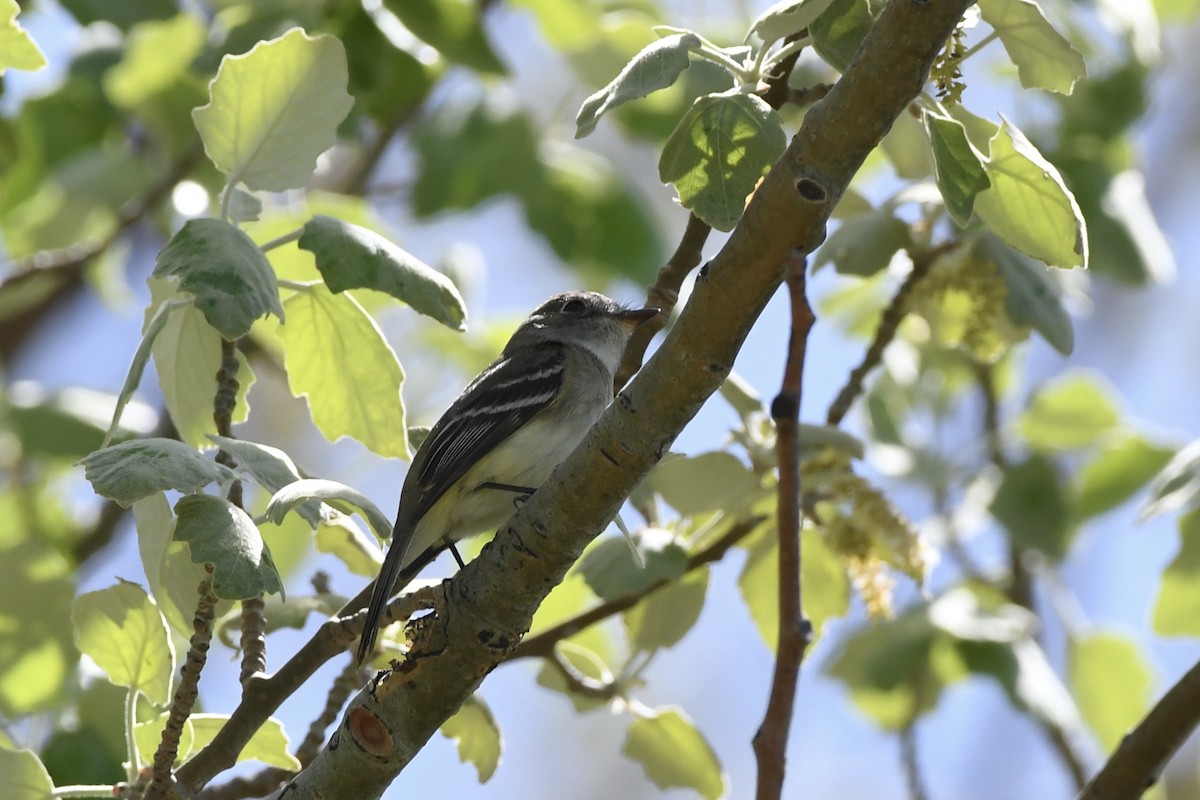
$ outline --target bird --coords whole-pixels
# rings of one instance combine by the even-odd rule
[[[572,291],[555,295],[540,305],[515,331],[497,359],[472,380],[431,429],[414,456],[403,486],[390,545],[369,602],[357,655],[360,665],[374,648],[384,610],[398,578],[405,572],[410,577],[448,546],[461,567],[462,562],[452,544],[457,540],[498,528],[514,513],[516,501],[533,493],[580,442],[614,397],[614,378],[633,330],[661,312],[654,307],[626,308],[600,293]]]

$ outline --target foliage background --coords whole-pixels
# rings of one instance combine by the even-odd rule
[[[609,263],[593,263],[576,273],[529,226],[522,203],[504,196],[462,212],[420,219],[422,139],[442,114],[479,99],[530,113],[537,137],[563,145],[571,140],[573,112],[587,92],[526,4],[499,4],[488,10],[484,30],[510,75],[501,78],[454,66],[389,148],[374,179],[376,208],[409,251],[448,266],[464,290],[473,319],[497,330],[466,355],[441,332],[403,312],[385,312],[381,318],[409,376],[404,395],[412,422],[430,422],[522,313],[551,292],[587,283],[632,301],[681,232],[684,216],[655,178],[656,147],[605,125],[563,158],[575,164],[600,156],[643,205],[656,227],[623,276]],[[1150,206],[1167,236],[1177,271],[1160,255],[1161,280],[1133,290],[1100,277],[1078,296],[1075,351],[1065,360],[1036,339],[1030,344],[1025,373],[1004,408],[1019,411],[1030,388],[1070,367],[1095,368],[1118,393],[1122,416],[1176,446],[1200,437],[1194,401],[1200,386],[1195,357],[1197,286],[1192,202],[1200,176],[1200,106],[1190,89],[1200,71],[1194,8],[1159,6],[1165,21],[1164,58],[1149,84],[1149,108],[1135,127],[1134,143]],[[528,664],[497,669],[482,689],[505,734],[504,764],[482,789],[449,742],[435,741],[391,789],[394,796],[426,791],[453,796],[543,796],[570,785],[572,797],[658,795],[635,764],[618,757],[627,722],[603,712],[579,715],[559,696],[536,687]],[[680,645],[657,656],[637,697],[648,705],[679,705],[688,711],[714,747],[734,789],[752,784],[754,767],[748,744],[761,714],[771,661],[736,592],[739,558],[715,566],[708,601],[696,629]],[[1159,637],[1149,624],[1162,570],[1178,550],[1175,520],[1168,515],[1137,525],[1135,503],[1086,528],[1057,574],[1062,586],[1038,593],[1048,613],[1047,646],[1054,663],[1064,666],[1066,620],[1081,609],[1090,623],[1126,634],[1144,650],[1160,691],[1193,663],[1194,640]],[[971,677],[955,686],[917,727],[918,755],[931,797],[1060,797],[1072,793],[1068,779],[1028,718],[1013,709],[995,682]],[[76,385],[111,393],[119,390],[149,296],[142,281],[162,240],[150,225],[135,229],[124,250],[96,270],[97,285],[30,331],[4,372],[11,397],[36,385],[49,392]],[[790,753],[791,775],[813,796],[905,796],[896,738],[877,729],[848,703],[843,686],[820,672],[839,640],[864,619],[858,603],[848,619],[836,622],[807,659]],[[301,464],[358,487],[390,511],[405,464],[377,459],[352,442],[330,444],[308,431],[303,404],[262,378],[250,396],[252,407],[272,410],[238,431],[246,439],[282,444]],[[40,73],[6,72],[3,109],[17,115],[21,100],[52,88],[78,48],[113,31],[79,29],[65,9],[43,2],[21,18],[51,64]],[[967,103],[983,116],[1002,111],[1028,130],[1056,117],[1053,102],[1015,90],[997,44],[969,64]],[[819,419],[863,345],[820,323],[811,346],[802,419]],[[765,313],[737,363],[738,371],[768,399],[777,387],[787,326],[785,309],[776,302]],[[86,563],[75,592],[109,586],[114,575],[141,578],[132,532],[125,522],[110,545]],[[735,38],[758,9],[712,3],[663,8],[662,18]],[[61,537],[85,528],[96,507],[76,472],[55,472],[45,487],[64,516]],[[722,447],[736,416],[715,400],[681,437],[676,449],[693,453]],[[299,584],[317,566],[332,572],[335,585],[349,595],[361,583],[326,556],[296,550],[275,557]],[[233,701],[237,667],[216,657],[202,683],[205,708],[221,711]],[[12,722],[6,733],[16,742],[39,743],[70,718],[48,716]],[[295,697],[278,714],[296,740],[322,694]],[[1182,798],[1196,795],[1195,757],[1187,754],[1176,761],[1168,781]],[[1004,562],[1004,542],[993,530],[971,541],[972,554],[984,565]],[[879,161],[865,183],[874,197],[894,189],[897,181]],[[812,284],[815,299],[834,291],[842,281],[825,269]],[[926,511],[915,491],[898,499],[918,521]],[[303,640],[304,634],[285,631],[272,646],[278,653]],[[65,622],[63,599],[38,607]],[[975,437],[968,408],[954,433]],[[14,223],[4,230],[9,250],[21,232]],[[462,374],[449,375],[443,364],[456,358]],[[152,407],[159,403],[150,389],[140,398]],[[64,244],[80,231],[65,227]],[[8,596],[9,609],[28,600]],[[6,556],[4,572],[20,568]]]

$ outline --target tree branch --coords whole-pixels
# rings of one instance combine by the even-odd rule
[[[798,430],[803,373],[808,337],[814,323],[814,317],[806,296],[805,272],[807,260],[803,253],[793,253],[787,281],[792,321],[788,352],[781,389],[771,406],[771,413],[777,429],[776,443],[779,477],[777,487],[777,529],[779,545],[778,607],[779,611],[775,664],[765,716],[752,742],[758,770],[756,800],[774,800],[781,797],[786,769],[786,752],[801,664],[812,636],[812,625],[803,613],[801,587],[801,516]]]

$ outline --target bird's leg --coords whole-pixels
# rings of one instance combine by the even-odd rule
[[[452,554],[459,568],[460,569],[464,568],[465,564],[454,543],[450,542],[447,547]]]
[[[524,502],[532,495],[535,490],[534,488],[518,486],[514,485],[494,482],[485,482],[478,485],[477,489],[492,489],[509,492],[515,494],[514,503],[514,507],[519,509]]]

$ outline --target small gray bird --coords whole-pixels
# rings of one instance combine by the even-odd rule
[[[439,552],[459,539],[497,528],[513,514],[515,497],[530,494],[548,479],[555,467],[573,451],[613,398],[614,376],[634,328],[660,313],[656,308],[625,309],[604,295],[590,292],[568,292],[551,297],[520,325],[496,360],[477,376],[439,419],[417,451],[403,486],[391,544],[373,591],[358,651],[360,664],[373,649],[384,608],[400,575],[410,568],[418,569]]]

